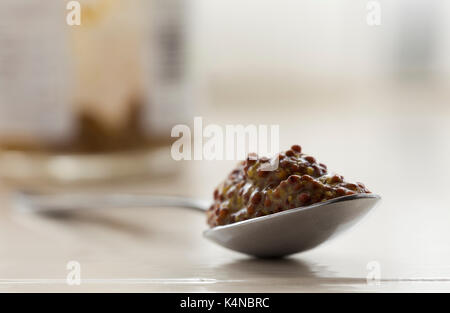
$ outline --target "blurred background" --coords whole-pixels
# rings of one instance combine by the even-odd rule
[[[334,275],[365,277],[365,263],[379,259],[386,275],[393,277],[450,276],[449,211],[450,196],[447,191],[450,164],[450,2],[442,0],[380,0],[380,26],[370,26],[367,22],[369,1],[295,0],[164,0],[82,0],[81,26],[69,26],[65,23],[66,3],[50,1],[2,0],[0,8],[0,173],[3,177],[4,199],[14,190],[31,184],[40,188],[86,188],[186,195],[209,198],[215,187],[232,168],[235,161],[173,161],[170,156],[170,129],[178,123],[192,125],[194,115],[203,117],[205,124],[280,124],[280,149],[296,144],[348,179],[362,181],[375,193],[382,195],[383,203],[355,229],[324,248],[308,253],[305,258],[318,266],[325,264]],[[220,264],[230,253],[208,244],[198,243],[179,255],[194,261],[197,257],[221,270]],[[18,229],[7,227],[5,218],[3,230],[16,234],[14,246],[4,240],[0,253],[25,257],[24,248],[30,245],[29,237],[39,226],[25,235]],[[183,222],[193,226],[170,229],[173,233],[205,228],[204,219],[186,214]],[[111,257],[109,250],[96,250],[95,241],[90,246],[81,238],[77,244],[100,258]],[[24,275],[25,267],[17,268],[11,257],[3,263],[3,274]],[[155,215],[139,215],[140,222],[152,227]],[[128,239],[107,244],[112,250],[125,247]],[[159,211],[159,220],[174,217],[166,211]],[[124,220],[138,221],[131,210]],[[5,204],[3,215],[8,216],[11,204]],[[109,241],[95,231],[102,244]],[[71,250],[64,253],[84,259]],[[157,241],[154,250],[166,245]],[[48,260],[43,251],[38,258]],[[230,277],[243,274],[230,271]],[[56,257],[49,247],[47,253]]]

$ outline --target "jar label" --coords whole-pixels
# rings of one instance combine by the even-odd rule
[[[68,48],[66,34],[68,27],[65,22],[65,1],[58,1],[0,0],[0,136],[21,136],[41,138],[48,140],[59,140],[72,134],[74,126],[73,116],[70,100],[69,90],[70,84]]]

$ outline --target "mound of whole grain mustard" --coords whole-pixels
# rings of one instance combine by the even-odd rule
[[[288,150],[279,154],[279,165],[275,170],[267,171],[267,165],[271,161],[267,158],[259,158],[254,155],[250,156],[233,170],[228,177],[214,192],[214,202],[207,212],[208,223],[211,227],[229,224],[244,220],[275,213],[320,202],[339,197],[359,193],[371,193],[362,183],[351,183],[344,181],[343,176],[335,174],[329,174],[325,165],[317,162],[314,157],[303,154],[300,146],[294,145]]]

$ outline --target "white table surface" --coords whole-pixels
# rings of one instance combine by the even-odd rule
[[[2,187],[0,214],[0,291],[52,291],[75,292],[83,291],[186,292],[290,292],[313,291],[333,292],[400,291],[450,291],[450,193],[448,187],[450,176],[450,117],[444,100],[438,114],[419,104],[408,108],[389,106],[389,102],[400,99],[379,99],[374,96],[369,100],[355,97],[343,110],[339,105],[322,107],[319,100],[313,109],[287,104],[282,107],[287,111],[270,114],[273,107],[262,105],[263,110],[245,109],[245,105],[214,110],[214,114],[203,113],[207,123],[280,123],[281,149],[297,142],[307,152],[348,178],[364,182],[372,191],[382,195],[383,202],[350,231],[316,249],[281,260],[259,260],[226,250],[202,238],[202,232],[206,227],[205,218],[201,214],[177,208],[121,209],[77,215],[69,219],[54,219],[15,212],[9,200],[8,187]],[[172,193],[209,198],[214,187],[231,169],[234,162],[216,161],[193,161],[180,163],[181,175],[139,182],[128,182],[115,186],[115,190],[167,194]],[[67,264],[71,259],[80,263],[82,284],[78,286],[66,286]],[[380,266],[381,281],[367,283],[368,263],[374,261]],[[242,111],[238,120],[231,113],[234,107]],[[373,105],[373,101],[384,102],[384,107]],[[411,95],[410,102],[421,101]]]

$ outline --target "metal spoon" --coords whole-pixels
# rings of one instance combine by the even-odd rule
[[[371,194],[356,194],[337,198],[328,201],[247,220],[223,226],[214,227],[203,232],[204,237],[224,247],[250,255],[258,257],[280,257],[308,250],[317,246],[347,229],[358,221],[370,211],[381,198],[377,195]],[[210,205],[209,201],[180,197],[125,194],[58,193],[52,194],[21,191],[15,195],[15,203],[17,208],[23,211],[55,214],[83,209],[88,210],[95,208],[148,207],[182,207],[196,210],[204,213]]]

